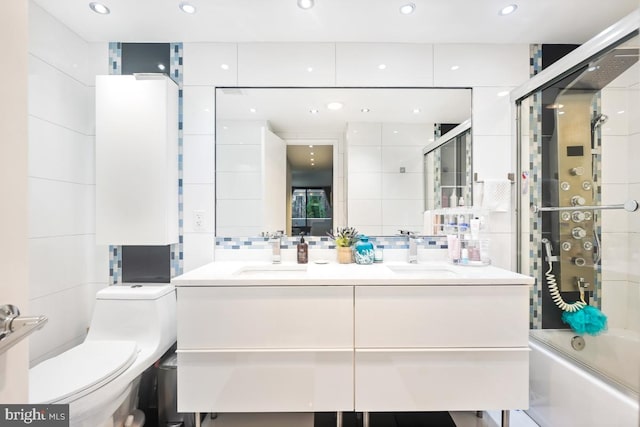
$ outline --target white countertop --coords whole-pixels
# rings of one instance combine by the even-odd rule
[[[171,283],[178,287],[189,286],[275,286],[346,285],[350,286],[359,285],[524,285],[529,286],[534,283],[534,278],[491,266],[460,266],[442,262],[429,262],[417,264],[399,263],[387,263],[366,265],[350,264],[340,264],[333,262],[322,264],[312,262],[305,264],[288,263],[274,264],[268,262],[252,261],[243,262],[235,261],[222,261],[208,264],[172,279]]]

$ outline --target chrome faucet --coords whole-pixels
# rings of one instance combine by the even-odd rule
[[[270,243],[272,247],[272,263],[277,264],[281,263],[281,247],[282,239],[284,235],[283,231],[280,230],[272,233],[268,233]]]
[[[415,233],[411,231],[405,230],[399,230],[400,234],[408,237],[409,246],[408,263],[417,264],[418,260],[417,253],[417,237]]]

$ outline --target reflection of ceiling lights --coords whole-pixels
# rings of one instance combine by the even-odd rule
[[[414,108],[413,111],[414,114],[419,114],[421,111],[422,110],[418,108]]]
[[[507,96],[509,93],[509,91],[502,91],[497,93],[497,96],[502,97]]]
[[[310,112],[312,114],[318,114],[319,110],[315,109],[310,109],[309,113]]]
[[[307,70],[307,72],[312,72],[313,70],[313,68],[312,67],[308,67]]]
[[[255,108],[251,108],[248,110],[252,113],[256,113],[257,110]]]
[[[92,2],[88,5],[94,12],[105,15],[110,13],[110,11],[108,7],[101,3],[97,2]]]
[[[327,108],[330,110],[340,110],[343,106],[343,104],[339,102],[329,102],[331,103],[327,104]]]
[[[457,65],[453,65],[451,68],[452,71],[458,70],[460,67]]]
[[[370,109],[368,108],[362,108],[361,111],[362,113],[366,113],[370,112]]]
[[[394,134],[398,134],[400,132],[398,130],[394,130],[393,132]]]
[[[310,155],[313,156],[314,154],[314,152],[310,152]]]
[[[157,68],[162,71],[164,71],[166,68],[164,64],[161,63],[157,65]]]
[[[307,147],[312,148],[313,148],[313,145],[310,145]]]
[[[590,72],[591,72],[596,70],[600,68],[600,66],[597,66],[593,65],[595,66],[591,66],[586,70]]]
[[[557,104],[553,103],[555,104],[550,104],[545,107],[548,109],[561,109],[565,106],[562,104]]]
[[[400,7],[400,12],[405,15],[407,15],[411,14],[415,11],[416,5],[413,3],[409,3]]]
[[[626,112],[623,110],[621,110],[616,113],[618,114],[623,114]]]
[[[220,68],[224,70],[229,70],[229,65],[227,64],[221,64]]]
[[[196,7],[191,4],[188,2],[184,1],[179,4],[179,8],[185,13],[190,14],[194,14],[196,11]]]
[[[499,11],[499,15],[504,16],[508,15],[514,12],[515,12],[518,7],[517,4],[511,4],[509,5],[504,7]]]
[[[382,70],[386,69],[387,65],[386,67],[386,64],[379,64],[378,67],[378,69]]]
[[[314,0],[297,0],[297,5],[302,9],[306,10],[311,9],[314,5]]]

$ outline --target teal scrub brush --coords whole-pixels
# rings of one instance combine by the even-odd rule
[[[562,316],[562,321],[570,327],[571,329],[580,334],[598,335],[607,329],[607,317],[598,308],[588,305],[584,299],[584,292],[585,286],[578,285],[580,296],[580,300],[570,304],[564,301],[557,286],[555,275],[551,272],[553,268],[552,263],[553,259],[551,246],[551,242],[547,239],[543,237],[542,242],[545,246],[549,268],[545,274],[551,296],[555,304],[563,311]]]

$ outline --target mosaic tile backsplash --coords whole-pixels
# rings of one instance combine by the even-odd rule
[[[270,249],[269,237],[216,237],[215,242],[216,249],[233,250],[249,250]],[[409,243],[407,238],[402,236],[368,236],[370,241],[375,246],[382,249],[409,249]],[[446,236],[425,236],[418,239],[416,243],[419,248],[434,249],[447,249],[447,243]],[[335,243],[331,238],[318,236],[305,236],[305,240],[308,244],[310,250],[314,248],[319,249],[335,249]],[[286,236],[282,238],[281,249],[295,248],[299,241],[299,237]]]

